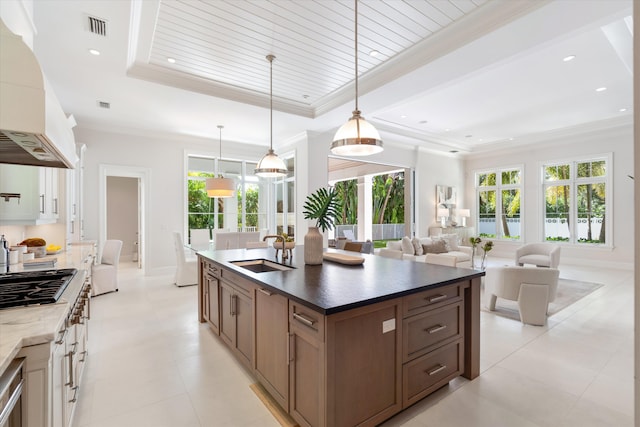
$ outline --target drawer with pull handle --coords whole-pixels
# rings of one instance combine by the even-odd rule
[[[463,341],[459,340],[437,349],[425,355],[403,365],[403,407],[407,407],[441,387],[462,373],[463,363]]]
[[[454,284],[430,289],[414,294],[403,297],[403,309],[404,317],[410,316],[427,310],[445,305],[454,302],[462,300],[462,296],[463,290],[459,284]]]
[[[310,334],[320,341],[324,341],[325,327],[325,318],[322,314],[308,308],[289,299],[289,323],[296,326]]]
[[[410,317],[403,320],[403,361],[408,361],[424,354],[435,348],[452,341],[462,338],[464,322],[463,319],[464,313],[462,301],[457,303],[451,304]]]

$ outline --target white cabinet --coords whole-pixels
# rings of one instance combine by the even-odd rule
[[[59,216],[60,203],[59,196],[59,177],[60,169],[18,165],[2,164],[0,168],[0,224],[9,225],[29,225],[55,223]]]

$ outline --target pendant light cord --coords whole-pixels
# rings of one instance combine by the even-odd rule
[[[355,110],[357,111],[359,110],[358,105],[358,0],[355,0]]]
[[[222,129],[225,127],[222,125],[217,125],[217,126],[219,130],[219,151],[218,168],[218,176],[221,177],[223,176],[219,173],[220,168],[221,156],[221,135]]]
[[[273,55],[268,55],[267,58],[269,60],[270,64],[270,151],[272,151],[273,129],[273,95],[272,90],[273,82],[272,75],[273,61],[276,57]]]

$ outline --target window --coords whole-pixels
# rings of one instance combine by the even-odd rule
[[[477,214],[478,222],[477,226],[479,236],[486,237],[513,240],[521,240],[521,208],[522,186],[522,167],[491,170],[476,173],[476,197],[478,210]]]
[[[544,207],[544,238],[548,241],[558,241],[581,244],[610,244],[607,240],[607,230],[608,204],[607,200],[608,178],[611,174],[608,170],[609,160],[607,155],[599,158],[563,162],[543,165]]]
[[[276,199],[276,230],[277,234],[286,233],[290,238],[295,238],[295,166],[294,157],[288,157],[283,156],[283,160],[287,166],[288,172],[286,177],[274,180]]]
[[[251,232],[255,231],[276,230],[277,234],[286,233],[293,238],[295,234],[295,160],[293,152],[289,157],[283,159],[287,165],[289,172],[285,179],[260,179],[253,173],[258,163],[249,161],[229,160],[218,160],[202,156],[189,155],[187,177],[187,207],[188,243],[192,242],[191,237],[195,235],[208,234],[208,239],[213,240],[213,234],[215,230]],[[226,178],[234,179],[236,186],[236,196],[229,198],[209,198],[204,190],[207,177],[213,177],[216,170]],[[267,212],[274,212],[274,197],[278,213],[269,216]]]

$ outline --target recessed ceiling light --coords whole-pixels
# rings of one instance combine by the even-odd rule
[[[426,120],[422,120],[417,123],[421,124],[425,124],[429,122]]]
[[[602,92],[607,90],[607,88],[605,87],[600,87],[596,89],[596,92]]]
[[[380,53],[380,52],[374,49],[375,50],[371,50],[369,54],[371,55],[369,56],[375,57],[379,55]]]
[[[623,108],[619,109],[619,112],[625,112],[628,110],[626,108]]]
[[[89,53],[96,56],[100,55],[100,51],[97,50],[92,48],[93,49],[89,49]]]
[[[565,62],[568,62],[576,58],[576,56],[574,55],[569,55],[563,58],[564,63]]]
[[[451,130],[448,128],[447,128],[443,131],[448,132]]]
[[[400,117],[404,119],[404,118],[408,117],[405,115],[401,115]]]
[[[452,153],[456,153],[459,151],[457,150],[451,150],[448,152]]]
[[[512,141],[515,139],[512,137],[507,140]]]
[[[174,63],[176,62],[176,59],[171,57],[168,57],[167,60],[168,62],[173,64]]]
[[[474,136],[470,134],[469,134],[464,136],[466,137],[464,138],[470,138]]]
[[[309,95],[305,94],[301,96],[305,99],[308,99],[309,97]]]
[[[481,142],[484,140],[481,138],[479,138],[478,141]]]

